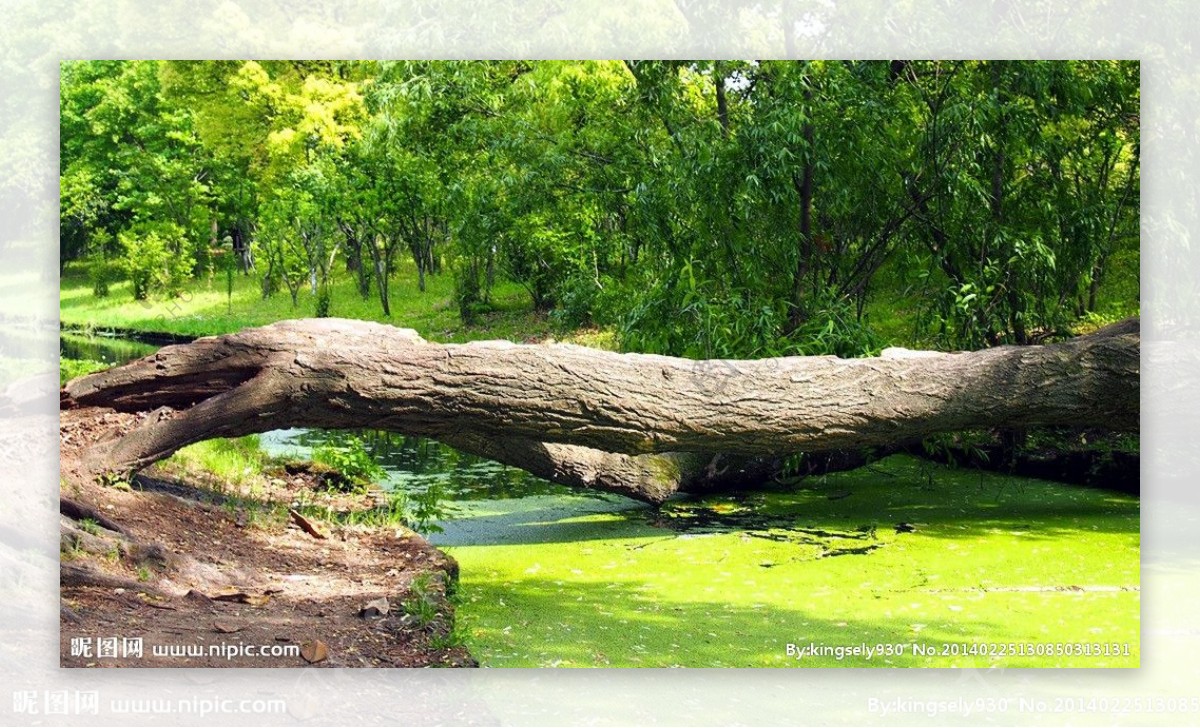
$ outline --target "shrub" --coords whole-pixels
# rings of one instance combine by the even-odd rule
[[[331,308],[331,291],[329,285],[322,285],[318,292],[315,309],[315,317],[320,318],[329,317]]]
[[[857,317],[852,304],[845,300],[827,300],[821,302],[810,316],[786,337],[786,344],[779,353],[802,355],[834,355],[844,358],[859,357],[878,354],[881,348],[881,342],[864,321]]]
[[[452,260],[451,265],[455,281],[454,296],[459,309],[460,317],[464,324],[471,325],[477,323],[481,315],[491,310],[491,306],[487,302],[488,294],[486,276],[483,262],[478,256],[464,255]]]
[[[335,469],[351,481],[363,484],[381,480],[385,474],[365,445],[362,439],[350,433],[329,433],[329,440],[312,450],[312,460]]]
[[[558,288],[557,303],[551,317],[560,328],[568,330],[584,326],[610,324],[615,317],[613,312],[618,311],[623,298],[618,281],[608,276],[604,276],[599,279],[585,275],[574,275],[561,283]]]
[[[153,292],[160,292],[171,296],[180,294],[194,266],[194,259],[184,243],[183,229],[171,223],[139,223],[118,235],[123,252],[121,267],[131,282],[135,300],[145,300]]]
[[[88,270],[89,281],[92,285],[93,295],[99,298],[108,297],[110,290],[110,285],[119,278],[120,271],[118,266],[101,255],[96,255],[91,258]]]

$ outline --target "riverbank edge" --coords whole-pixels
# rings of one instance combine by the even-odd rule
[[[154,467],[123,483],[96,476],[84,467],[82,454],[99,442],[93,431],[105,430],[107,435],[127,428],[146,415],[60,410],[60,599],[61,667],[350,667],[479,666],[457,634],[456,594],[459,576],[457,561],[417,532],[398,526],[345,527],[295,515],[296,511],[283,504],[284,519],[271,522],[247,511],[246,501],[216,488],[199,472],[166,472]],[[70,636],[99,630],[150,635],[147,639],[189,631],[195,644],[214,639],[212,634],[236,634],[239,643],[252,639],[255,618],[287,633],[312,635],[306,646],[321,641],[330,655],[311,661],[307,655],[288,664],[250,659],[188,660],[178,665],[151,658],[91,660],[77,653]],[[307,587],[331,575],[350,585],[346,594],[315,593]],[[365,607],[377,593],[388,601],[381,614]],[[226,602],[222,594],[236,584],[239,597]],[[268,628],[258,637],[266,642],[281,639]],[[224,543],[223,552],[212,552],[210,544]],[[279,570],[297,570],[280,581]]]
[[[196,336],[191,336],[159,331],[151,331],[122,327],[107,326],[97,327],[60,322],[60,335],[106,338],[114,339],[123,338],[150,345],[162,346],[191,343],[197,339],[209,336],[218,336],[223,334],[207,334]]]

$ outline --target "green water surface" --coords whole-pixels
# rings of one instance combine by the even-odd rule
[[[1136,497],[934,466],[906,457],[894,457],[869,468],[822,478],[791,492],[771,492],[741,498],[715,497],[667,504],[661,513],[624,499],[558,495],[458,503],[468,513],[443,523],[446,532],[430,537],[461,563],[459,619],[467,645],[484,666],[973,666],[1136,667],[1139,659],[1139,511]],[[789,657],[788,644],[822,648],[891,645],[891,655]],[[914,655],[914,644],[931,654]]]

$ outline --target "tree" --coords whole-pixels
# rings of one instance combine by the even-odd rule
[[[132,285],[132,296],[138,300],[145,300],[154,290],[176,296],[182,291],[184,281],[191,275],[194,261],[189,252],[185,250],[184,230],[177,225],[167,222],[139,222],[120,232],[119,241],[123,251],[122,266]]]
[[[1086,291],[1117,239],[1136,243],[1138,144],[1136,64],[1113,62],[933,62],[909,65],[909,87],[920,97],[926,121],[915,171],[907,180],[910,195],[918,205],[919,236],[932,264],[927,282],[934,287],[935,317],[947,337],[963,346],[1004,342],[1029,343],[1035,331],[1059,331],[1072,315],[1085,310]]]
[[[1088,424],[1136,431],[1139,418],[1139,338],[1136,318],[1073,341],[1037,347],[1001,347],[961,354],[894,352],[879,358],[794,357],[746,361],[694,361],[669,357],[613,353],[566,345],[515,345],[505,341],[443,346],[426,342],[410,330],[359,321],[315,319],[291,321],[163,349],[151,357],[67,383],[63,406],[103,406],[131,412],[167,407],[110,446],[96,448],[93,467],[119,471],[141,468],[192,442],[290,427],[354,428],[364,426],[435,438],[488,455],[501,452],[505,461],[578,485],[605,466],[619,473],[643,473],[623,489],[641,488],[643,499],[660,499],[677,487],[685,469],[675,452],[701,453],[700,463],[712,463],[711,452],[771,456],[797,452],[872,447],[973,427]]]
[[[111,252],[102,233],[101,221],[109,212],[109,204],[99,187],[96,173],[82,165],[74,165],[60,177],[60,213],[64,222],[61,231],[61,265],[71,259],[87,255],[98,255],[103,258]]]
[[[454,274],[459,315],[469,323],[490,309],[493,284],[506,280],[524,286],[533,309],[567,325],[592,323],[615,328],[625,349],[703,358],[811,354],[866,355],[880,348],[869,319],[880,292],[919,300],[918,334],[959,348],[1058,337],[1103,303],[1101,284],[1112,269],[1136,267],[1140,162],[1138,65],[1119,61],[723,61],[77,62],[63,64],[61,259],[120,256],[132,230],[171,224],[195,274],[210,268],[209,251],[228,234],[247,273],[260,249],[268,288],[302,266],[311,290],[325,290],[336,247],[365,298],[375,292],[386,317],[397,266],[411,257],[421,291],[444,264]],[[1137,311],[1131,299],[1102,314],[1109,319]],[[298,206],[308,210],[303,220],[279,212]]]
[[[210,192],[205,152],[196,135],[190,112],[164,94],[155,61],[127,62],[78,62],[66,65],[61,109],[67,134],[63,139],[63,183],[69,204],[62,209],[69,231],[87,223],[87,236],[102,226],[110,238],[130,241],[142,231],[154,228],[173,232],[158,236],[169,244],[172,264],[188,259],[194,269],[207,265]],[[148,276],[151,281],[177,279],[174,271]],[[79,236],[69,234],[65,241],[68,246]],[[62,252],[68,258],[75,250],[69,247]],[[95,195],[103,195],[104,203],[94,200]]]
[[[407,247],[418,273],[418,289],[425,292],[426,276],[441,270],[436,245],[457,237],[459,252],[454,261],[459,301],[464,320],[469,320],[488,295],[490,261],[497,241],[490,237],[496,230],[494,217],[480,225],[478,218],[501,206],[493,188],[482,194],[478,187],[494,186],[496,163],[487,146],[497,141],[488,135],[490,117],[498,114],[496,88],[508,63],[432,62],[384,62],[366,97],[373,116],[359,156],[371,181],[372,223],[378,242],[376,259],[389,267],[399,247]],[[472,236],[476,231],[487,231],[488,239]]]
[[[872,347],[860,323],[869,282],[902,239],[900,234],[911,212],[900,192],[898,167],[905,147],[892,144],[902,133],[880,134],[898,123],[880,64],[782,62],[631,63],[641,107],[661,129],[659,154],[672,162],[647,168],[635,190],[635,237],[644,240],[645,265],[662,268],[626,327],[632,347],[693,356],[755,356],[786,353],[864,353]],[[682,320],[689,324],[666,329],[661,323]]]
[[[341,192],[337,170],[350,144],[359,137],[364,112],[356,82],[332,75],[320,64],[249,63],[181,62],[168,65],[164,75],[172,80],[174,91],[200,107],[198,127],[227,167],[252,180],[257,209],[248,213],[244,206],[249,198],[237,186],[234,240],[247,235],[245,216],[253,213],[260,223],[258,244],[269,264],[264,276],[264,295],[269,295],[277,279],[287,286],[295,307],[304,280],[317,300],[317,315],[327,315],[330,303],[330,279],[340,246],[336,235],[336,193]],[[242,252],[252,249],[243,243]]]
[[[307,282],[312,295],[317,298],[318,316],[328,315],[330,283],[341,244],[335,234],[329,195],[331,191],[320,170],[309,167],[294,172],[292,184],[283,186],[268,200],[261,213],[261,245],[265,249],[269,263],[267,277],[278,275],[287,287],[294,307],[298,304],[299,289]]]

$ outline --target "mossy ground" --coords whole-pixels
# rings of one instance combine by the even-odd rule
[[[589,501],[591,514],[570,516],[560,496],[520,501],[496,501],[473,510],[475,525],[437,540],[461,565],[459,617],[468,647],[484,666],[760,666],[1135,667],[1139,664],[1139,506],[1135,497],[929,465],[906,457],[895,457],[871,467],[831,476],[791,492],[762,493],[738,500],[722,497],[669,505],[659,514],[641,506]],[[1129,656],[1015,655],[942,655],[943,646],[966,643],[1052,648],[1059,643],[1116,643],[1129,646]],[[905,644],[905,654],[876,658],[788,657],[786,644],[837,646]],[[935,655],[913,656],[912,643],[933,647]],[[910,524],[917,530],[897,532],[897,524]]]

